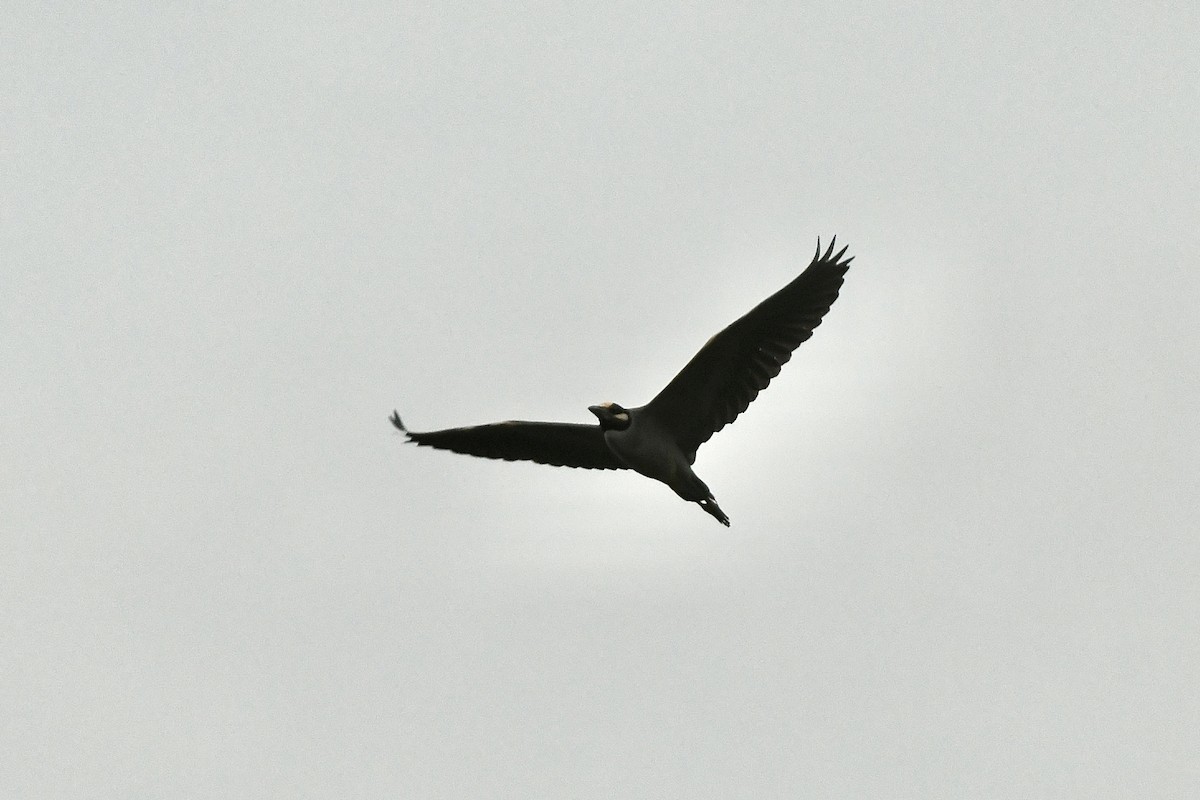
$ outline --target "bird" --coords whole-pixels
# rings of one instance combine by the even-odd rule
[[[394,409],[389,421],[414,444],[490,459],[522,460],[557,466],[603,470],[630,469],[667,485],[683,500],[695,503],[727,528],[731,523],[705,482],[692,471],[698,448],[742,413],[790,359],[794,350],[811,336],[839,294],[852,257],[843,259],[847,246],[834,254],[836,236],[822,255],[820,238],[812,262],[792,281],[712,337],[655,397],[643,406],[628,408],[611,401],[587,407],[599,424],[510,420],[496,423],[423,432],[410,431]]]

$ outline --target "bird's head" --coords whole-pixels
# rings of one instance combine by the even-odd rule
[[[629,427],[631,419],[629,411],[616,403],[606,402],[599,405],[589,406],[589,410],[598,418],[601,430],[623,430]]]

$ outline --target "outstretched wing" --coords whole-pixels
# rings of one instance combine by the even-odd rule
[[[410,432],[404,426],[396,411],[389,419],[393,425],[419,446],[427,446],[480,457],[512,461],[525,460],[551,465],[591,469],[625,469],[605,443],[602,430],[598,425],[515,421],[426,432]]]
[[[841,261],[845,248],[833,254],[836,236],[822,256],[819,240],[813,262],[793,281],[713,337],[651,402],[644,407],[642,414],[653,415],[662,427],[672,433],[692,461],[697,448],[726,425],[734,421],[781,370],[796,347],[809,338],[837,296],[852,257]]]

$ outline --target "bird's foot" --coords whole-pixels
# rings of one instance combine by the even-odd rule
[[[721,510],[712,496],[704,500],[696,501],[700,507],[715,518],[726,527],[730,527],[730,521],[727,515]]]

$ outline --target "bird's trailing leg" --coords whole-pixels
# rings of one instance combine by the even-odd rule
[[[704,510],[715,518],[726,527],[730,527],[730,521],[728,517],[719,507],[713,497],[710,494],[706,499],[695,501]]]

